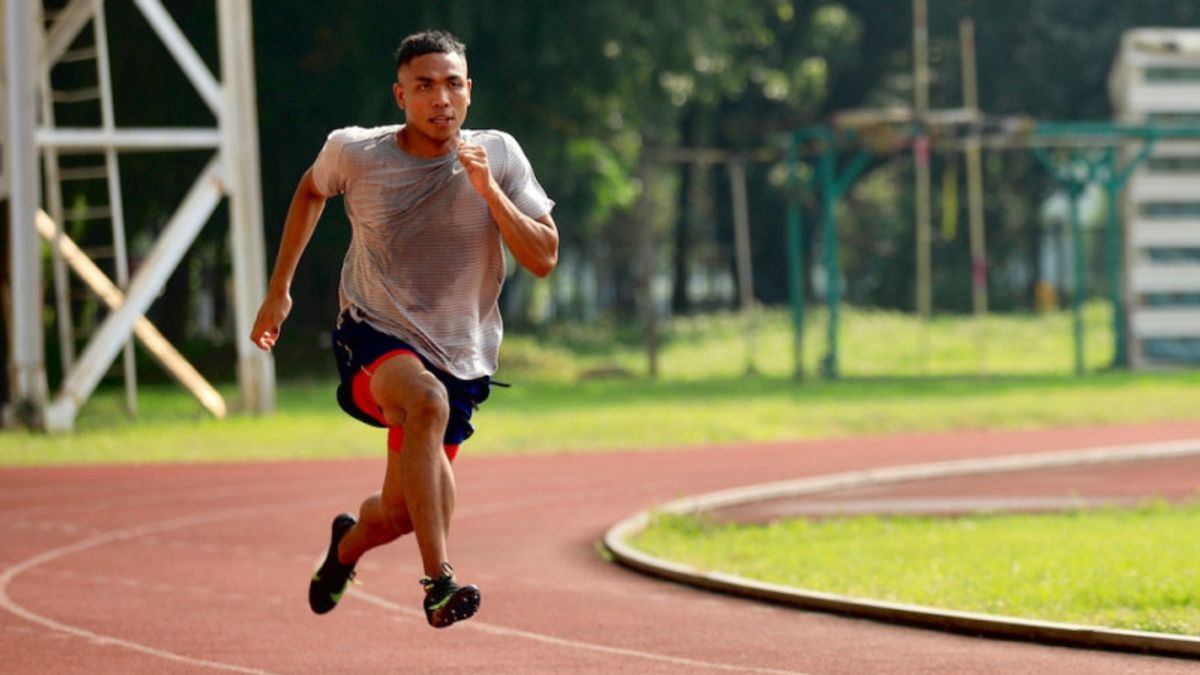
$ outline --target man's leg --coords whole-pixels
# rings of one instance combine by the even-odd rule
[[[382,501],[382,492],[376,492],[365,499],[360,507],[358,521],[342,538],[338,551],[340,562],[347,564],[354,563],[369,550],[389,543],[413,531],[411,521],[402,498],[396,503],[385,508]],[[390,482],[399,483],[398,468],[393,469],[393,465],[398,465],[398,454],[389,452],[387,474],[397,473],[397,477]],[[385,484],[390,480],[385,477]]]
[[[334,608],[340,599],[346,584],[352,577],[357,561],[370,549],[387,544],[414,530],[405,502],[400,484],[400,453],[403,440],[403,428],[395,428],[389,432],[388,459],[384,483],[389,499],[385,503],[382,490],[367,497],[360,506],[358,520],[354,521],[348,514],[339,515],[334,524],[334,539],[336,547],[332,543],[326,561],[314,577],[314,583],[310,584],[310,604],[316,613],[322,614]],[[452,496],[454,490],[452,473],[445,472],[448,487],[443,494]],[[456,455],[457,447],[444,446],[446,458]],[[447,514],[453,510],[453,502],[444,504]],[[337,560],[329,560],[334,555]]]
[[[399,471],[389,471],[379,501],[384,516],[397,528],[402,524],[392,506],[402,504],[416,536],[426,577],[421,581],[425,589],[424,608],[427,620],[432,627],[443,628],[475,615],[480,605],[480,591],[475,585],[458,586],[448,561],[447,542],[456,491],[451,465],[443,445],[449,414],[449,401],[445,386],[415,358],[391,358],[377,367],[371,379],[371,395],[382,411],[385,422],[396,432],[398,427],[403,427],[403,439],[399,453],[389,453],[389,467],[396,466]]]
[[[371,393],[389,427],[403,426],[404,430],[403,446],[399,453],[389,452],[388,469],[379,501],[365,506],[377,507],[394,536],[400,536],[405,526],[410,526],[416,535],[426,576],[437,579],[442,573],[442,565],[447,562],[446,540],[454,504],[455,488],[451,467],[443,451],[442,443],[449,414],[449,404],[445,386],[415,358],[400,356],[386,360],[378,366],[371,378]]]
[[[339,560],[346,564],[354,563],[369,550],[389,543],[414,531],[410,515],[402,493],[402,486],[387,490],[392,501],[385,506],[382,492],[376,492],[365,499],[360,507],[358,521],[354,527],[345,533],[339,547]],[[384,481],[385,485],[400,486],[399,451],[388,452],[387,472]],[[454,484],[452,472],[446,471],[444,477],[443,497],[445,502],[444,509],[446,513],[453,513]],[[449,536],[449,518],[446,522],[446,536]]]

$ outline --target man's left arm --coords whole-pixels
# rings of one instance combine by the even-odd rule
[[[490,170],[486,150],[483,146],[465,143],[458,147],[458,158],[465,168],[473,187],[484,198],[506,244],[518,262],[536,276],[545,277],[553,270],[557,262],[559,238],[556,225],[550,213],[535,219],[523,213],[504,192]]]

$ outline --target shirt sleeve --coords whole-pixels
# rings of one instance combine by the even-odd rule
[[[528,216],[535,219],[550,214],[555,204],[546,193],[536,178],[531,165],[519,144],[511,135],[503,132],[505,155],[499,183],[501,188],[519,210]]]
[[[345,173],[342,169],[342,150],[346,141],[346,130],[338,129],[329,134],[312,167],[312,177],[315,186],[320,193],[326,197],[330,197],[344,193],[346,185]]]

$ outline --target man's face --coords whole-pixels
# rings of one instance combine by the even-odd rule
[[[445,141],[455,137],[465,120],[470,101],[471,81],[467,76],[467,65],[463,55],[454,53],[431,53],[416,57],[400,67],[394,93],[398,106],[405,111],[407,127],[435,141]]]

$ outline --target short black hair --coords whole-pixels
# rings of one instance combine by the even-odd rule
[[[463,42],[447,31],[441,30],[426,30],[408,36],[404,38],[395,52],[395,64],[397,70],[416,57],[432,53],[452,53],[466,56],[466,47]]]

